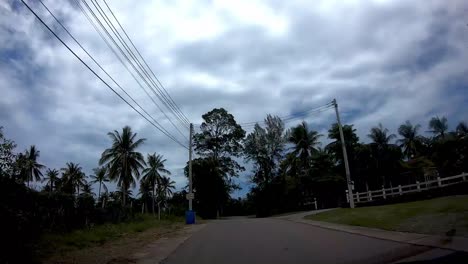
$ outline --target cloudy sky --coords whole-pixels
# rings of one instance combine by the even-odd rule
[[[336,98],[340,106],[343,122],[354,124],[362,141],[366,141],[369,128],[381,123],[393,132],[405,119],[420,124],[426,129],[429,118],[436,115],[448,117],[451,129],[461,120],[467,121],[468,85],[468,2],[461,0],[435,1],[312,1],[212,1],[118,1],[106,0],[135,44],[174,100],[192,123],[200,124],[202,114],[216,107],[225,107],[240,123],[261,120],[269,113],[285,116],[323,105]],[[60,168],[68,161],[79,162],[88,174],[96,166],[101,153],[111,143],[106,133],[129,124],[138,135],[148,139],[141,152],[156,152],[164,155],[179,189],[187,184],[181,170],[188,157],[187,151],[154,128],[114,94],[62,46],[18,0],[2,0],[0,4],[0,121],[8,138],[16,140],[20,151],[35,143],[41,152],[40,161],[49,167]],[[165,116],[154,104],[102,40],[73,1],[44,1],[54,14],[119,84],[180,141],[186,142]],[[118,89],[93,63],[66,34],[38,2],[29,0],[31,7],[94,69],[114,87]],[[335,120],[331,110],[305,118],[312,127],[323,132]],[[248,177],[244,174],[239,181],[244,189],[233,194],[238,197],[248,191]],[[177,124],[172,115],[165,113]]]

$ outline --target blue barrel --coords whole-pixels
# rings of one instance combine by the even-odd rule
[[[195,220],[196,216],[195,211],[191,210],[187,210],[185,213],[186,219],[186,224],[195,224]]]

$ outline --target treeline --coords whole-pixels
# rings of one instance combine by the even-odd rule
[[[320,134],[304,122],[287,130],[279,117],[269,115],[265,118],[263,126],[256,124],[252,132],[247,135],[231,114],[222,108],[213,110],[202,116],[204,121],[200,127],[201,132],[194,136],[195,150],[200,157],[193,161],[194,187],[196,191],[196,211],[206,218],[229,214],[255,214],[262,216],[296,210],[311,209],[316,198],[320,208],[339,206],[346,204],[345,192],[346,188],[345,172],[342,149],[338,125],[333,123],[326,136]],[[352,179],[356,190],[374,189],[412,183],[430,178],[455,175],[468,170],[468,150],[467,125],[461,121],[453,132],[449,130],[446,118],[433,117],[428,124],[430,136],[424,136],[421,132],[421,124],[414,125],[408,120],[398,128],[398,136],[392,133],[381,124],[372,128],[367,136],[370,143],[361,142],[353,125],[344,125],[343,130]],[[231,199],[229,194],[240,186],[235,185],[233,179],[246,169],[238,163],[243,159],[253,165],[253,170],[248,173],[254,186],[244,199]],[[332,142],[323,146],[319,140],[326,137]]]
[[[16,142],[5,137],[0,126],[0,214],[2,218],[2,239],[5,253],[1,258],[12,262],[31,261],[35,244],[41,235],[47,232],[66,232],[79,228],[87,228],[107,222],[120,222],[133,219],[137,213],[151,212],[159,217],[162,211],[168,211],[168,205],[175,187],[174,182],[169,177],[170,173],[165,167],[166,160],[156,153],[150,154],[145,158],[138,150],[146,140],[138,137],[129,127],[124,127],[121,132],[115,131],[108,133],[111,140],[109,148],[104,150],[98,162],[100,166],[94,169],[92,175],[86,175],[78,163],[69,162],[61,169],[48,168],[39,162],[40,152],[34,145],[23,152],[16,153]],[[42,182],[42,189],[38,191],[30,188],[31,182]],[[134,198],[131,189],[135,187],[139,183],[138,199]],[[110,192],[107,185],[113,181],[117,187],[116,191]],[[97,193],[93,193],[92,185],[97,186]]]

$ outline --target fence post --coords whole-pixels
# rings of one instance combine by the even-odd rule
[[[398,185],[399,190],[399,194],[402,195],[402,189],[401,185]]]
[[[442,183],[440,177],[437,177],[438,185],[440,188],[442,185]]]
[[[417,186],[417,190],[420,191],[421,190],[420,187],[420,182],[418,181],[416,181]]]
[[[383,198],[386,199],[386,194],[384,185],[382,185],[382,190]]]
[[[349,203],[350,202],[349,191],[347,190],[345,191],[346,195],[347,203]]]
[[[371,201],[372,201],[372,195],[371,191],[368,191],[368,200]]]
[[[357,202],[360,202],[360,199],[359,192],[356,192]]]
[[[314,200],[315,210],[317,210],[318,209],[317,204],[317,200],[315,197]]]

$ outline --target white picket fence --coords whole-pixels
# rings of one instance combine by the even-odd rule
[[[438,188],[460,183],[468,180],[468,173],[461,173],[463,174],[443,178],[437,177],[437,179],[423,182],[418,182],[418,180],[415,184],[403,185],[399,185],[395,187],[391,188],[384,188],[377,190],[362,192],[357,192],[353,194],[354,203],[363,203],[372,201],[378,199],[384,199],[409,193],[418,192],[426,190]],[[348,191],[346,189],[346,195],[347,201],[349,204],[350,199]]]

